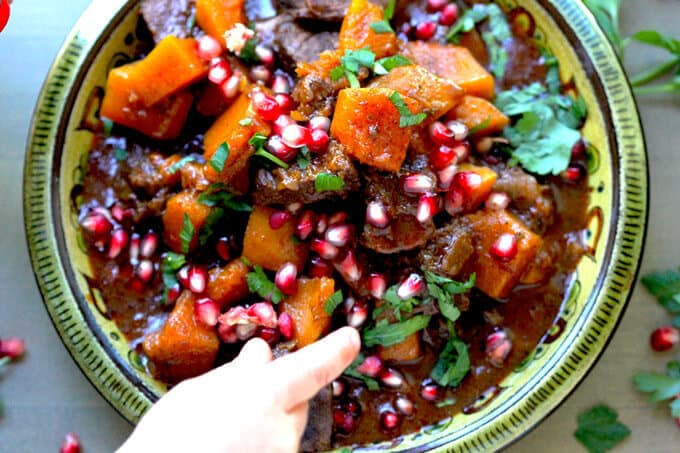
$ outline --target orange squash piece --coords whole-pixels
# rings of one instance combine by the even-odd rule
[[[292,219],[286,222],[278,229],[273,229],[269,224],[269,218],[276,210],[268,207],[256,205],[250,215],[243,243],[243,256],[255,265],[259,265],[265,269],[276,271],[285,263],[290,262],[296,265],[298,269],[302,269],[307,259],[309,248],[308,244],[297,240],[295,236],[295,224]]]
[[[335,281],[331,278],[322,277],[311,279],[301,278],[298,282],[298,290],[296,294],[284,300],[281,304],[281,310],[286,312],[293,318],[294,332],[294,338],[298,349],[317,341],[330,327],[331,316],[326,313],[325,308],[326,301],[334,292]]]
[[[371,28],[371,24],[383,21],[385,17],[383,9],[367,0],[352,0],[340,30],[338,42],[338,50],[341,56],[348,50],[357,50],[367,47],[379,58],[393,55],[397,49],[397,39],[395,33],[377,33]]]
[[[441,44],[433,42],[414,41],[407,43],[404,47],[404,54],[415,63],[423,66],[436,75],[450,80],[458,85],[468,94],[488,99],[492,99],[495,93],[495,89],[493,76],[483,67],[477,61],[466,47]]]
[[[413,334],[408,336],[401,342],[387,347],[383,346],[378,346],[378,354],[381,359],[385,361],[402,362],[406,362],[413,361],[421,357],[422,353],[420,342],[420,338],[418,333]]]
[[[232,28],[237,22],[246,25],[248,21],[245,13],[244,4],[245,0],[196,0],[196,9],[195,16],[196,22],[206,33],[224,44],[224,36],[225,32]]]
[[[473,172],[481,176],[481,181],[480,185],[465,192],[464,203],[463,210],[470,211],[477,209],[489,196],[497,179],[497,174],[491,169],[487,167],[474,165],[465,163],[458,166],[458,172]]]
[[[201,228],[205,225],[207,219],[212,209],[198,201],[199,192],[192,190],[184,190],[168,200],[163,217],[163,222],[164,228],[163,237],[165,242],[172,251],[179,253],[186,253],[182,246],[182,241],[180,237],[184,224],[184,215],[186,214],[194,227],[194,234],[189,246],[189,251],[195,250],[199,244],[198,240]]]
[[[157,331],[146,336],[142,344],[144,352],[153,364],[155,369],[155,375],[165,381],[173,383],[205,373],[213,367],[219,348],[219,340],[215,328],[204,325],[196,320],[194,314],[195,295],[188,291],[184,291],[162,327]]]
[[[308,75],[315,75],[323,79],[330,79],[330,72],[341,63],[341,54],[336,50],[328,50],[321,53],[318,60],[311,62],[299,62],[296,66],[296,73],[301,78]]]
[[[479,137],[502,132],[505,127],[509,124],[509,118],[488,100],[474,96],[466,95],[458,105],[447,115],[447,119],[455,119],[462,122],[469,128],[479,128],[472,136]],[[485,128],[480,126],[485,124]]]
[[[206,290],[206,295],[224,308],[229,305],[239,301],[246,297],[249,293],[247,281],[247,274],[250,272],[248,266],[239,259],[235,259],[223,267],[217,267],[210,270]]]
[[[387,88],[363,88],[353,89],[349,88],[339,92],[336,108],[331,126],[331,133],[338,141],[344,145],[348,154],[364,164],[372,166],[381,170],[396,172],[400,169],[405,158],[410,138],[411,127],[400,128],[400,113],[389,98],[395,91]],[[408,97],[401,96],[412,113],[418,113],[423,109],[418,102]]]
[[[476,273],[476,287],[493,298],[503,298],[507,297],[534,259],[543,242],[540,236],[534,233],[512,214],[504,210],[484,210],[469,215],[470,225],[477,239],[475,244],[476,258],[471,270]],[[490,254],[489,250],[500,235],[506,233],[514,234],[517,239],[518,251],[515,257],[508,261],[501,261]]]

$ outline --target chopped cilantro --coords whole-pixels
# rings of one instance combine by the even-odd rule
[[[104,134],[108,137],[111,136],[112,130],[113,130],[114,122],[110,119],[105,117],[101,117],[100,120],[101,120]]]
[[[248,144],[252,146],[257,149],[263,147],[266,143],[268,139],[269,138],[265,135],[259,132],[257,132],[249,139]]]
[[[426,315],[418,315],[404,321],[394,323],[390,323],[385,319],[378,321],[374,327],[363,331],[363,343],[366,347],[370,347],[378,345],[389,346],[402,342],[406,337],[423,329],[429,324],[431,317]]]
[[[393,33],[394,31],[390,24],[390,20],[392,19],[395,10],[396,0],[390,0],[385,8],[384,13],[384,20],[380,21],[370,24],[371,29],[376,33],[380,34],[385,33]]]
[[[546,79],[545,81],[549,92],[555,94],[560,94],[562,87],[559,70],[559,63],[556,57],[550,53],[546,49],[543,52],[544,63],[547,69]]]
[[[296,158],[296,162],[299,168],[304,170],[310,165],[311,161],[311,156],[309,148],[307,146],[303,146],[300,150]]]
[[[373,70],[376,75],[384,75],[389,73],[393,69],[397,67],[408,66],[413,65],[412,61],[405,57],[401,55],[393,55],[395,56],[386,57],[376,61],[373,67]]]
[[[364,355],[361,352],[344,372],[343,374],[358,380],[364,383],[370,391],[378,391],[380,388],[377,380],[370,377],[364,375],[356,369],[362,364],[365,359]]]
[[[248,143],[256,149],[255,156],[263,157],[273,163],[282,168],[287,169],[289,168],[289,165],[265,149],[264,147],[268,139],[268,137],[263,134],[258,132],[253,135],[250,139]]]
[[[191,155],[184,157],[172,165],[168,168],[167,173],[171,175],[174,174],[182,168],[187,163],[196,161],[196,157]]]
[[[185,211],[183,219],[183,225],[182,229],[180,233],[181,247],[183,253],[188,253],[192,241],[195,233],[195,227],[187,213]]]
[[[578,417],[578,427],[574,434],[577,440],[591,453],[603,453],[612,449],[623,440],[630,435],[631,432],[629,428],[617,420],[618,416],[616,411],[604,405],[598,405],[585,412],[581,413]]]
[[[200,231],[199,238],[199,244],[204,245],[209,242],[213,235],[216,227],[219,222],[223,219],[225,214],[225,210],[221,207],[217,207],[211,211],[206,220],[203,226]]]
[[[667,310],[670,315],[673,316],[673,325],[680,328],[680,270],[669,270],[664,272],[654,273],[642,277],[641,281],[650,293],[656,297],[660,305]]]
[[[127,150],[120,148],[116,148],[118,149],[114,149],[113,153],[114,157],[117,161],[123,161],[127,158],[128,154]]]
[[[467,9],[458,19],[450,29],[450,30],[446,37],[447,42],[458,43],[461,34],[472,30],[476,24],[488,18],[488,5],[482,4],[476,4],[471,8]]]
[[[340,176],[329,173],[324,172],[317,175],[315,179],[315,192],[320,193],[327,191],[336,191],[344,189],[345,184],[344,180]]]
[[[255,51],[259,41],[255,38],[250,38],[245,44],[241,50],[238,54],[238,57],[245,62],[249,64],[256,64],[260,61]]]
[[[498,80],[503,78],[508,59],[508,55],[504,45],[507,40],[511,39],[512,35],[506,16],[498,5],[494,4],[487,4],[488,24],[488,30],[482,31],[482,38],[486,45],[489,52],[489,56],[491,71]]]
[[[334,293],[327,299],[324,307],[325,311],[328,315],[332,315],[335,310],[343,301],[343,295],[341,290],[339,290]]]
[[[467,347],[463,341],[456,337],[451,337],[440,354],[438,359],[434,367],[431,372],[430,377],[442,386],[457,387],[470,370],[470,359]]]
[[[245,201],[235,199],[235,195],[225,190],[225,185],[218,183],[214,183],[207,190],[199,195],[198,200],[201,203],[207,206],[211,207],[219,205],[234,211],[243,212],[248,212],[252,211],[252,207]]]
[[[388,309],[392,309],[395,317],[397,321],[402,321],[404,313],[411,313],[416,306],[420,305],[422,301],[416,298],[402,299],[397,295],[398,284],[388,288],[383,297],[385,304],[376,308],[373,312],[373,319],[377,319],[382,313]]]
[[[430,296],[437,300],[438,307],[442,315],[450,321],[454,322],[460,317],[460,312],[452,300],[452,296],[458,294],[462,294],[469,291],[474,285],[476,275],[472,274],[469,280],[463,283],[454,281],[445,277],[440,276],[426,270],[424,271],[428,290]]]
[[[421,123],[426,119],[427,115],[424,113],[413,114],[410,110],[401,96],[398,92],[394,91],[390,96],[389,99],[399,112],[400,116],[400,127],[403,128],[417,125]]]
[[[341,60],[341,64],[333,69],[330,73],[331,79],[335,81],[346,76],[351,88],[359,88],[360,84],[357,76],[362,66],[368,69],[372,69],[375,62],[375,55],[368,47],[356,50],[347,50]]]
[[[253,119],[251,118],[244,118],[239,121],[239,125],[244,126],[249,126],[253,124]]]
[[[255,264],[254,271],[247,274],[247,282],[250,293],[255,293],[261,297],[271,301],[272,303],[277,304],[281,302],[285,297],[284,295],[267,276],[261,266]]]
[[[161,269],[164,286],[163,297],[162,295],[161,304],[166,304],[169,290],[179,284],[176,274],[186,263],[186,259],[184,255],[171,252],[166,252],[162,258]]]
[[[447,398],[443,400],[436,403],[435,404],[436,407],[439,408],[450,406],[455,404],[458,401],[454,398]]]
[[[230,148],[228,143],[224,142],[218,147],[216,151],[210,159],[209,164],[216,172],[220,173],[224,170],[225,163],[229,156],[230,152]]]
[[[670,400],[669,406],[671,411],[671,415],[675,418],[680,418],[680,400],[676,397],[680,390],[680,361],[674,360],[668,363],[666,369],[666,374],[650,372],[642,372],[634,375],[633,380],[636,389],[642,392],[650,393],[650,402],[658,402],[666,400]]]

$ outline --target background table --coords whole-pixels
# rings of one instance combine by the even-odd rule
[[[5,416],[0,419],[0,452],[57,452],[64,433],[76,430],[88,452],[113,451],[129,434],[131,427],[111,408],[82,375],[57,336],[43,307],[32,273],[26,248],[22,216],[22,180],[25,140],[35,101],[46,73],[65,36],[87,4],[88,0],[15,0],[9,25],[0,35],[0,218],[0,336],[18,335],[26,338],[28,353],[23,363],[13,366],[1,377],[0,394],[5,403]],[[666,315],[639,284],[625,316],[605,354],[587,378],[567,401],[536,429],[510,449],[515,452],[583,451],[573,438],[577,414],[596,403],[604,402],[617,409],[622,420],[632,428],[632,436],[616,451],[680,452],[680,431],[669,417],[666,407],[652,407],[631,385],[631,375],[640,369],[661,370],[671,354],[653,354],[648,347],[648,336],[652,329],[667,321]],[[643,98],[639,104],[646,132],[650,161],[652,201],[647,243],[642,268],[643,273],[680,265],[680,240],[678,236],[680,220],[679,192],[680,188],[680,98],[676,97]],[[680,36],[680,3],[676,0],[623,1],[622,26],[625,34],[644,28],[654,28]],[[633,48],[628,52],[627,67],[635,71],[648,67],[662,58],[658,53]]]

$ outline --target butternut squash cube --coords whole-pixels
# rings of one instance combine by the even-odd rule
[[[311,279],[299,279],[298,284],[298,290],[296,294],[288,298],[281,303],[281,310],[285,311],[292,317],[294,326],[294,338],[298,349],[317,341],[330,327],[331,316],[326,313],[325,308],[326,301],[335,291],[335,281],[331,278],[322,277]]]
[[[487,100],[476,96],[466,95],[458,105],[447,115],[447,119],[454,119],[460,121],[470,129],[477,128],[473,136],[478,137],[499,133],[509,124],[509,118],[498,109],[497,107]]]
[[[477,186],[473,188],[470,188],[464,192],[464,210],[469,211],[477,209],[489,196],[497,179],[497,174],[491,169],[487,167],[474,165],[465,163],[458,166],[458,173],[468,172],[472,172],[481,176],[481,183]]]
[[[249,292],[247,281],[247,274],[250,272],[248,266],[239,259],[235,259],[223,267],[217,267],[210,270],[206,290],[206,295],[224,308],[229,305],[239,301],[248,296]]]
[[[163,218],[164,231],[163,232],[163,239],[170,249],[178,253],[184,253],[188,251],[183,248],[183,242],[181,238],[181,233],[184,227],[184,216],[186,214],[193,227],[194,232],[193,237],[189,244],[189,252],[195,250],[199,244],[198,240],[201,228],[203,228],[212,209],[198,201],[199,192],[192,190],[186,190],[179,193],[168,200]]]
[[[195,14],[196,22],[206,33],[216,39],[224,45],[224,36],[225,32],[232,28],[236,23],[247,24],[247,18],[245,14],[244,4],[245,0],[196,0],[196,10]]]
[[[378,346],[378,354],[381,359],[385,361],[402,362],[407,362],[417,360],[422,354],[419,333],[415,333],[405,338],[402,342],[389,346]]]
[[[338,50],[341,56],[348,50],[357,50],[367,47],[375,54],[378,59],[386,56],[393,55],[397,49],[397,39],[395,33],[377,33],[371,28],[371,24],[385,20],[383,9],[367,0],[352,0],[348,9],[340,30],[338,41]]]

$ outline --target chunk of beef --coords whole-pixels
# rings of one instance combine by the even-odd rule
[[[475,250],[474,245],[474,238],[469,223],[465,217],[458,217],[446,226],[437,230],[427,244],[421,251],[419,255],[419,259],[422,267],[432,272],[454,279],[464,271],[466,265],[474,254]]]
[[[302,78],[296,85],[292,94],[293,97],[298,104],[297,112],[308,119],[315,115],[330,117],[334,109],[336,98],[336,92],[334,86],[329,80],[311,74]]]
[[[167,36],[172,35],[182,38],[193,36],[198,29],[193,24],[193,19],[195,12],[195,0],[141,0],[141,13],[147,25],[153,36],[155,42],[157,43]]]
[[[309,401],[309,406],[308,421],[300,445],[300,451],[307,452],[312,452],[325,451],[330,449],[333,424],[332,409],[332,391],[329,385],[320,390],[318,394],[313,399]]]
[[[289,14],[295,18],[299,19],[328,22],[340,22],[343,20],[351,0],[276,0],[275,3],[276,8],[279,13],[285,13]],[[389,3],[389,0],[372,0],[372,2],[384,7]]]
[[[289,204],[294,202],[311,203],[330,198],[346,198],[350,192],[359,190],[360,182],[358,172],[340,144],[335,141],[331,141],[329,148],[323,155],[312,158],[308,166],[303,169],[296,164],[287,169],[278,168],[270,172],[266,170],[260,170],[256,178],[253,196],[256,203],[265,205],[278,204]],[[315,180],[320,173],[329,173],[341,177],[345,183],[343,189],[338,191],[315,192]]]

